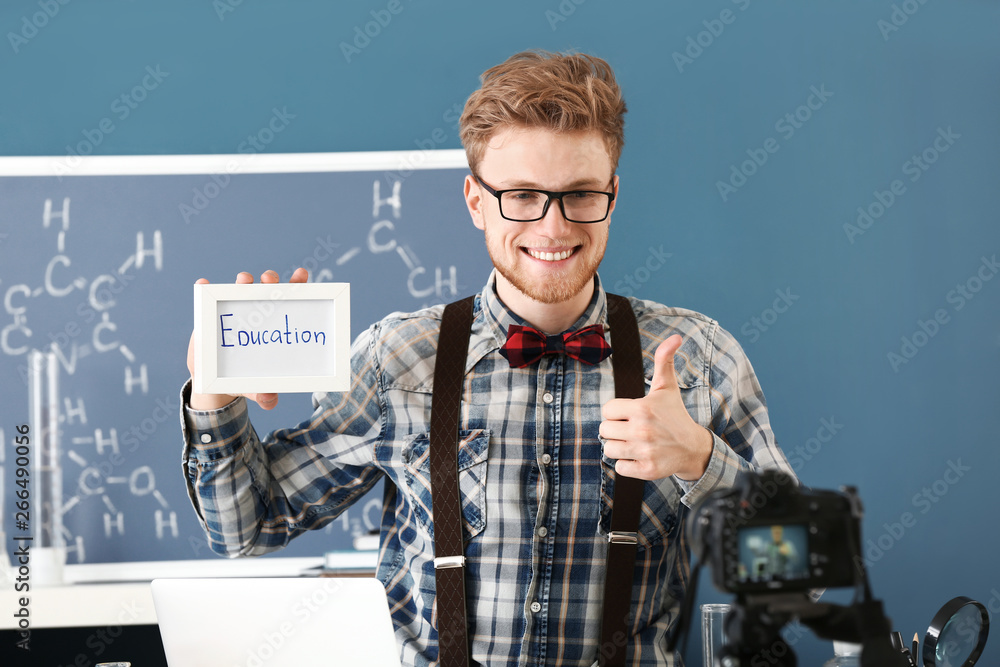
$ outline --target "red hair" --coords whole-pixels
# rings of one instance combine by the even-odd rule
[[[482,86],[467,99],[460,121],[460,135],[471,170],[475,174],[489,142],[496,133],[511,127],[540,128],[561,132],[596,130],[601,134],[612,163],[612,174],[616,169],[624,143],[624,115],[627,109],[610,64],[602,59],[584,54],[559,54],[540,51],[529,51],[516,54],[501,64],[487,70],[481,77]]]

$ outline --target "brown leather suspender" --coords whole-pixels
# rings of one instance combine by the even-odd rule
[[[615,477],[604,592],[604,601],[601,636],[599,647],[599,664],[608,667],[624,665],[629,637],[628,627],[638,530],[644,486],[643,480],[623,476],[616,473]],[[642,398],[645,394],[645,385],[641,344],[635,315],[627,298],[607,293],[615,390],[617,398]]]
[[[440,667],[469,667],[464,572],[464,551],[462,533],[462,510],[457,463],[457,455],[461,400],[473,310],[474,296],[446,305],[443,315],[435,365],[430,438],[430,466],[434,523],[435,563]],[[598,664],[609,667],[623,665],[630,636],[628,625],[639,519],[643,493],[643,481],[616,474],[604,592],[604,603]],[[616,397],[640,398],[646,395],[641,346],[636,320],[628,299],[607,293]]]
[[[434,371],[429,460],[431,479],[435,556],[434,561],[437,598],[437,621],[439,640],[439,667],[469,667],[466,605],[462,510],[457,459],[459,438],[460,409],[473,313],[474,296],[446,305],[442,320]]]

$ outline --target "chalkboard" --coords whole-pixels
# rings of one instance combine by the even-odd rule
[[[311,282],[350,282],[352,336],[391,311],[416,309],[479,291],[490,266],[481,235],[471,223],[461,193],[467,168],[462,150],[329,154],[107,157],[75,161],[40,158],[0,158],[0,289],[3,309],[0,321],[1,443],[13,437],[15,425],[28,422],[27,353],[33,349],[54,351],[59,358],[64,524],[69,564],[212,558],[188,500],[182,477],[178,393],[188,374],[184,356],[192,326],[192,284],[201,276],[215,282],[232,282],[239,271],[277,270],[284,282],[298,265],[309,269]],[[325,529],[296,540],[282,556],[318,556],[328,549],[350,548],[352,537],[376,526],[382,495],[375,491]],[[311,410],[308,394],[286,394],[275,411],[252,410],[258,433],[300,422]],[[5,508],[13,508],[12,461],[0,459],[0,479],[6,479]]]

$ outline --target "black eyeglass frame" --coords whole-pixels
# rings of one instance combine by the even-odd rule
[[[592,224],[605,221],[610,213],[610,207],[616,196],[614,191],[609,192],[593,190],[549,191],[531,188],[513,188],[501,190],[496,190],[479,177],[474,175],[477,181],[492,195],[497,199],[501,217],[512,222],[535,222],[545,217],[553,199],[558,200],[561,212],[566,220],[578,224]],[[510,218],[503,214],[501,196],[508,192],[533,192],[543,194],[547,197],[540,216],[526,220],[521,220]],[[567,215],[563,201],[564,196],[579,193],[600,194],[608,197],[606,213],[600,219],[584,221],[574,220]]]

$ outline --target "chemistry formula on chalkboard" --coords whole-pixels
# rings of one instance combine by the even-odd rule
[[[329,157],[329,168],[295,167],[258,155],[252,170],[228,175],[227,186],[194,217],[182,211],[213,174],[221,157],[196,156],[178,173],[145,173],[125,158],[104,173],[57,178],[30,161],[15,177],[10,157],[0,173],[0,195],[5,203],[0,219],[0,293],[3,299],[0,327],[0,366],[7,381],[0,394],[5,406],[0,442],[12,438],[15,425],[27,419],[28,354],[33,350],[54,353],[59,369],[58,416],[62,487],[62,535],[70,563],[189,559],[212,556],[183,486],[178,390],[187,378],[185,352],[192,325],[191,285],[202,276],[214,282],[231,281],[237,272],[275,269],[285,281],[297,266],[308,268],[312,282],[351,282],[353,335],[393,310],[414,310],[479,291],[489,268],[482,240],[469,220],[461,195],[464,156],[443,150],[438,167],[390,173],[398,158],[392,153],[373,163],[368,153]],[[314,536],[299,538],[282,555],[319,555],[328,549],[349,548],[352,537],[377,527],[382,498],[374,492]],[[274,413],[252,413],[258,433],[304,421],[312,410],[307,396],[288,394]],[[10,467],[0,455],[0,490],[6,507],[13,507]],[[349,168],[362,155],[363,170]]]

